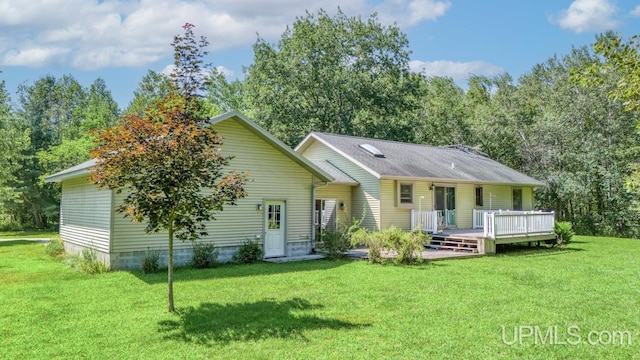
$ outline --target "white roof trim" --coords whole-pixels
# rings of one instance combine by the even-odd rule
[[[48,183],[53,182],[60,182],[69,179],[86,175],[90,174],[89,173],[88,169],[96,165],[96,158],[58,172],[49,176],[45,177],[44,181]]]

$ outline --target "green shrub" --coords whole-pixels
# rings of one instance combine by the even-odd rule
[[[19,223],[18,222],[13,220],[8,220],[10,221],[0,221],[0,231],[23,231],[23,226]]]
[[[64,259],[65,264],[77,270],[87,274],[98,274],[105,273],[110,271],[109,266],[98,259],[97,253],[96,249],[92,248],[86,248],[82,250],[81,255],[73,254],[67,254]]]
[[[47,244],[45,248],[45,252],[49,255],[53,257],[58,257],[64,254],[64,247],[63,242],[58,238],[54,238],[56,239],[51,239],[51,241]]]
[[[395,251],[397,255],[393,260],[394,263],[399,264],[411,264],[420,263],[423,261],[422,252],[424,248],[423,244],[427,238],[420,230],[416,230],[409,232],[407,232],[395,226],[391,226],[381,232],[381,236],[386,247]]]
[[[572,228],[572,224],[569,222],[556,222],[554,226],[554,230],[556,235],[556,240],[557,244],[563,247],[570,243],[575,233]]]
[[[240,246],[236,253],[233,256],[232,260],[236,263],[248,264],[252,264],[262,260],[264,256],[264,252],[261,246],[256,242],[250,241],[252,240],[247,240],[244,244]]]
[[[142,269],[145,274],[156,273],[159,269],[159,265],[160,253],[157,251],[152,251],[148,250],[143,259],[142,264]]]
[[[80,261],[78,264],[78,270],[87,274],[100,274],[108,272],[110,270],[108,266],[104,263],[98,259],[97,253],[96,249],[92,248],[83,248]]]
[[[338,231],[327,231],[323,232],[321,238],[322,242],[318,246],[320,251],[329,259],[333,260],[346,257],[346,252],[353,247],[352,235],[362,229],[361,227],[362,219],[352,218],[350,222],[339,222],[337,225]],[[362,218],[366,217],[366,211],[363,211]]]
[[[382,251],[392,252],[396,252],[396,257],[391,260],[396,264],[413,264],[423,262],[422,253],[424,246],[424,242],[428,241],[428,236],[418,229],[408,232],[393,226],[378,232],[373,232],[362,228],[352,234],[351,239],[352,245],[356,246],[360,244],[365,245],[369,250],[368,258],[370,263],[382,263],[386,261],[382,256]]]
[[[420,229],[416,228],[409,232],[404,232],[405,236],[396,248],[398,255],[394,260],[403,264],[418,264],[423,262],[422,252],[424,251],[424,245],[430,238]]]
[[[346,252],[351,248],[351,244],[349,240],[349,235],[344,232],[336,232],[326,231],[322,233],[322,243],[319,244],[320,251],[324,254],[327,259],[335,260],[346,256]]]
[[[219,251],[215,249],[214,243],[204,243],[194,242],[193,249],[193,255],[191,265],[195,268],[203,269],[217,266],[217,260],[219,255]]]
[[[368,259],[369,263],[382,263],[383,261],[381,254],[385,247],[385,243],[383,238],[380,232],[373,232],[365,228],[361,228],[351,234],[351,244],[355,247],[361,245],[365,245],[368,249]]]

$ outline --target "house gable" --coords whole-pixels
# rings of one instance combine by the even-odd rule
[[[357,181],[358,185],[352,187],[352,196],[350,213],[351,217],[360,218],[365,211],[363,226],[374,229],[380,228],[380,181],[375,175],[363,168],[329,146],[324,142],[310,135],[295,150],[306,158],[312,161],[326,161],[338,169],[347,174],[351,178]]]
[[[249,173],[249,179],[245,187],[247,197],[239,199],[236,206],[226,206],[223,211],[217,214],[215,220],[206,223],[208,235],[202,241],[213,241],[217,247],[231,247],[240,245],[248,239],[262,241],[264,226],[263,212],[260,207],[266,200],[282,200],[286,202],[286,243],[291,244],[309,242],[311,238],[312,218],[311,210],[312,206],[311,195],[314,184],[319,180],[331,180],[329,176],[319,179],[323,173],[307,160],[297,161],[298,153],[293,157],[268,138],[263,136],[244,120],[234,115],[212,121],[211,126],[225,137],[221,152],[222,156],[233,156],[227,169]],[[164,245],[165,234],[144,234],[144,224],[133,223],[117,214],[114,223],[113,248],[114,252],[125,252],[140,251]],[[191,247],[191,243],[176,243],[176,249],[187,249]],[[122,200],[124,195],[120,194],[115,197],[116,204]]]

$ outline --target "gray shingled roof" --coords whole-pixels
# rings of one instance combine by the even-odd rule
[[[311,133],[321,139],[359,163],[383,177],[402,177],[453,180],[478,183],[491,183],[532,185],[539,186],[545,184],[533,178],[486,157],[461,150],[457,148],[437,147],[407,143],[331,134],[325,133]],[[381,151],[385,156],[384,158],[376,157],[358,146],[362,144],[371,144]]]
[[[325,160],[311,160],[315,165],[326,172],[333,177],[332,183],[340,184],[357,185],[360,183],[355,180],[329,162]]]

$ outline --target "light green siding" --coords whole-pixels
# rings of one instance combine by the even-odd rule
[[[406,230],[410,230],[410,213],[411,209],[433,210],[433,193],[430,188],[432,182],[422,181],[412,181],[384,179],[380,183],[380,190],[381,228],[386,228],[392,225],[400,227]],[[454,187],[456,192],[456,226],[461,229],[468,229],[472,227],[473,215],[473,209],[499,209],[508,210],[512,208],[512,185],[482,185],[484,206],[480,207],[475,205],[475,191],[476,185],[463,183],[457,184],[437,183],[437,186],[443,186]],[[397,187],[398,181],[402,183],[410,183],[414,185],[414,204],[398,206],[398,200]],[[523,210],[532,210],[532,187],[514,187],[523,189]],[[419,202],[421,196],[425,196],[420,207]],[[492,202],[488,201],[491,195]]]
[[[413,205],[404,205],[398,206],[397,191],[398,181],[386,179],[380,181],[381,205],[381,228],[386,228],[392,225],[399,227],[406,230],[411,230],[411,222],[410,215],[411,209],[418,210],[433,210],[433,195],[430,189],[431,182],[421,181],[399,181],[402,183],[408,183],[413,184],[414,193],[413,194]],[[425,197],[422,199],[419,197]]]
[[[472,184],[458,184],[455,191],[456,213],[456,224],[459,229],[468,229],[472,228],[472,221],[473,211],[475,204],[475,186]]]
[[[475,206],[476,209],[495,210],[512,210],[513,208],[512,190],[515,188],[522,189],[523,198],[523,202],[522,204],[523,210],[533,210],[533,194],[532,187],[528,186],[495,185],[482,185],[483,191],[483,207]],[[474,194],[474,200],[475,198],[475,192]]]
[[[214,125],[215,129],[224,135],[225,139],[221,154],[235,156],[230,165],[228,170],[248,171],[250,180],[246,187],[247,197],[239,200],[237,206],[226,206],[223,212],[216,215],[216,220],[206,224],[209,235],[201,240],[215,242],[216,246],[237,246],[249,239],[263,238],[264,227],[263,223],[264,213],[257,206],[267,200],[286,200],[286,241],[289,243],[310,241],[312,225],[312,174],[233,119],[230,119]],[[114,219],[113,252],[142,251],[148,248],[166,248],[167,234],[144,234],[144,224],[131,223],[129,219],[124,219],[121,214],[116,214]],[[177,249],[191,247],[191,243],[180,243],[179,241],[175,244]],[[117,195],[115,199],[116,204],[122,200],[123,195]]]
[[[395,180],[380,180],[380,187],[381,225],[382,229],[387,228],[392,225],[402,228],[406,230],[410,228],[410,207],[398,207],[396,196],[397,184]]]
[[[523,210],[533,210],[533,189],[530,187],[522,187],[523,193]]]
[[[417,210],[421,209],[422,210],[433,210],[433,193],[430,188],[432,182],[420,181],[415,181],[415,194],[414,209]],[[420,202],[420,198],[422,195],[425,198]]]
[[[110,221],[112,192],[107,190],[98,190],[89,180],[87,176],[66,181],[62,182],[62,191],[60,217],[60,234],[63,241],[80,246],[91,247],[103,252],[109,253]]]
[[[482,185],[483,191],[483,207],[476,207],[476,209],[494,210],[508,210],[512,208],[512,190],[511,186],[507,185]],[[474,198],[475,200],[475,193]]]
[[[363,208],[366,210],[366,215],[363,221],[362,226],[372,229],[379,229],[381,224],[380,207],[380,184],[379,179],[333,150],[316,140],[300,154],[306,158],[313,160],[327,160],[354,179],[360,183],[352,188],[352,197],[351,216],[358,218],[362,218]]]
[[[352,216],[351,212],[352,208],[351,198],[352,190],[352,186],[348,185],[330,184],[329,185],[321,187],[316,190],[316,199],[335,199],[337,204],[338,218],[337,220],[338,224],[350,223]],[[339,203],[344,203],[344,208],[340,209]]]

